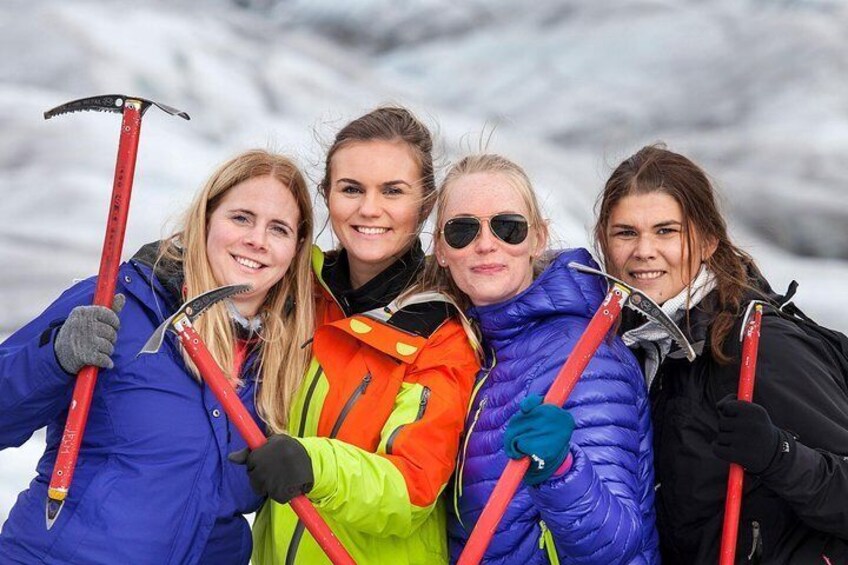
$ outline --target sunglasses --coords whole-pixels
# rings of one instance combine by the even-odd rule
[[[451,248],[460,249],[466,247],[479,235],[483,221],[487,223],[492,234],[500,240],[510,245],[517,245],[526,240],[530,225],[526,218],[519,214],[511,213],[504,213],[485,218],[480,218],[473,216],[458,216],[447,221],[441,231],[445,241]]]

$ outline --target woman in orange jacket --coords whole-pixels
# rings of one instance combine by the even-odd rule
[[[256,563],[316,563],[327,560],[286,502],[304,492],[359,563],[447,563],[445,516],[439,497],[453,471],[466,410],[478,363],[453,303],[440,294],[410,291],[425,263],[418,234],[433,205],[435,190],[429,130],[404,108],[381,107],[341,128],[327,155],[325,175],[318,189],[329,209],[330,222],[341,248],[327,253],[314,249],[313,263],[316,286],[316,330],[312,344],[313,361],[293,399],[279,399],[290,406],[287,419],[268,423],[275,434],[265,446],[245,456],[253,488],[271,498],[258,516],[254,529]]]

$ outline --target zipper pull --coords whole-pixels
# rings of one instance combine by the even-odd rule
[[[540,528],[540,534],[538,544],[539,549],[544,549],[545,545],[545,535],[548,530],[547,526],[544,520],[540,520],[539,524]]]
[[[751,550],[747,557],[748,561],[754,561],[755,556],[757,558],[755,562],[759,563],[760,559],[759,558],[762,554],[762,550],[761,529],[758,521],[752,521],[752,545]]]
[[[419,404],[419,410],[416,417],[416,421],[422,418],[426,409],[429,400],[430,394],[430,388],[425,386],[422,391],[422,395]]]

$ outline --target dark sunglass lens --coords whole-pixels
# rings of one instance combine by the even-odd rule
[[[513,245],[521,244],[526,238],[528,233],[528,222],[523,216],[516,214],[504,214],[492,217],[490,221],[490,225],[493,232],[497,237],[506,243]]]
[[[470,244],[476,236],[480,228],[480,222],[475,218],[455,218],[448,221],[445,225],[443,232],[445,242],[452,247],[457,249],[462,248]]]

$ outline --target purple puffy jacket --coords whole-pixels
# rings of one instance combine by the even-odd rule
[[[483,561],[499,563],[649,564],[659,563],[655,525],[650,415],[645,381],[632,354],[617,337],[603,342],[565,404],[577,423],[570,446],[573,463],[568,471],[536,487],[520,486],[496,532]],[[471,309],[470,316],[479,322],[486,350],[493,352],[495,361],[481,371],[469,411],[453,487],[453,509],[449,514],[449,533],[452,561],[456,560],[508,460],[503,450],[503,434],[509,418],[519,410],[519,402],[530,393],[544,395],[605,295],[606,284],[600,278],[575,272],[567,267],[569,260],[596,266],[585,249],[564,250],[526,291],[503,303]]]

